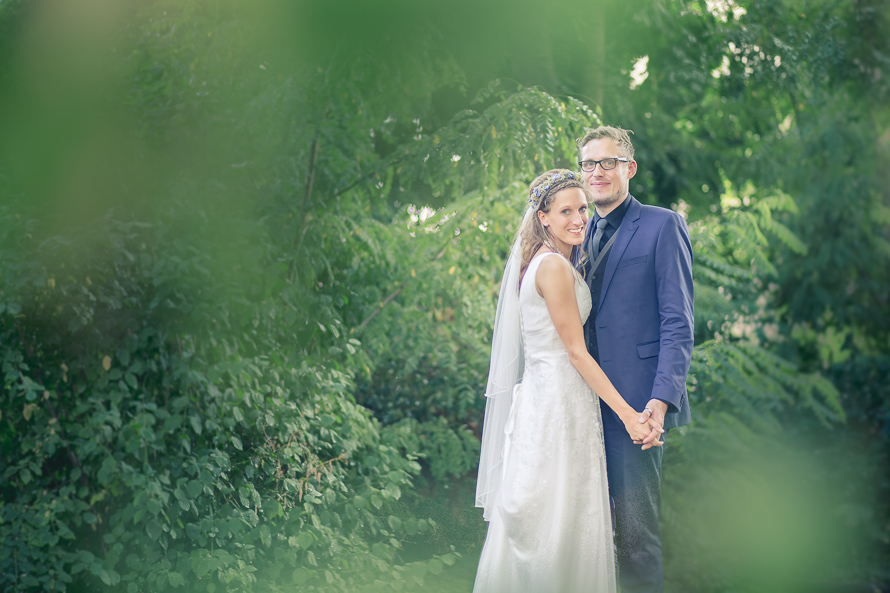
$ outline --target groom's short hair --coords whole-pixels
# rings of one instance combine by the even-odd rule
[[[583,137],[577,140],[579,150],[585,146],[589,141],[605,138],[612,139],[623,153],[627,158],[633,160],[634,154],[634,147],[628,135],[634,132],[617,127],[607,126],[600,126],[596,128],[588,130]]]

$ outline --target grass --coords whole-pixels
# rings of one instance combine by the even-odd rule
[[[464,554],[453,566],[447,567],[439,576],[427,575],[422,589],[424,593],[472,593],[480,549],[474,553]]]

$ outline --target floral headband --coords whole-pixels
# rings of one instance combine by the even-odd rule
[[[559,182],[566,179],[570,179],[577,180],[580,184],[582,180],[581,174],[573,171],[567,171],[560,173],[555,173],[547,179],[531,190],[529,200],[529,204],[536,209],[539,205],[542,197],[553,187]]]

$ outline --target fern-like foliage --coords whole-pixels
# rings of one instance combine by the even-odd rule
[[[794,361],[783,358],[771,350],[771,344],[781,339],[771,327],[769,277],[775,270],[770,260],[770,241],[778,241],[795,252],[805,251],[804,244],[774,217],[777,212],[797,212],[792,197],[779,193],[759,200],[749,191],[744,200],[750,205],[746,207],[728,187],[724,204],[729,203],[720,217],[710,217],[691,224],[690,231],[694,255],[694,276],[696,284],[696,347],[691,367],[689,386],[697,421],[706,424],[728,412],[751,432],[776,434],[782,430],[782,416],[793,409],[805,409],[827,426],[844,418],[837,390],[826,380],[818,375],[801,373]]]

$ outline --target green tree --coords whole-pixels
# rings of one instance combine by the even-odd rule
[[[886,9],[871,3],[597,5],[593,34],[582,19],[560,18],[525,5],[479,7],[474,17],[439,7],[266,3],[194,2],[56,12],[26,1],[0,4],[0,120],[7,131],[0,140],[0,348],[4,377],[0,424],[0,583],[9,590],[42,590],[411,590],[480,544],[482,524],[463,495],[472,488],[491,326],[501,267],[521,213],[525,186],[539,171],[575,162],[574,139],[600,118],[635,129],[641,170],[631,190],[644,201],[675,208],[688,217],[696,258],[696,350],[689,384],[697,422],[670,436],[664,508],[669,584],[684,591],[788,590],[805,575],[834,578],[828,558],[844,544],[853,579],[874,577],[888,549],[882,541],[887,512],[851,479],[841,507],[829,482],[865,468],[859,462],[827,468],[792,455],[794,442],[831,433],[837,444],[819,450],[840,457],[856,431],[883,430],[873,450],[886,456],[886,267],[868,265],[867,255],[887,252],[878,171],[888,148],[873,133],[886,123],[886,81],[876,75],[886,54]],[[863,199],[826,248],[823,233],[837,225],[836,196]],[[841,532],[806,521],[829,508],[857,527]],[[647,78],[630,89],[630,71],[645,55]],[[567,16],[592,9],[567,5]]]

